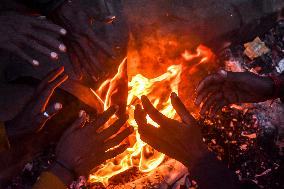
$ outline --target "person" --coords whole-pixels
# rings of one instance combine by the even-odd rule
[[[201,131],[196,122],[195,118],[187,110],[175,92],[171,94],[171,102],[178,115],[180,116],[181,121],[178,121],[168,118],[162,114],[154,107],[146,96],[142,96],[141,100],[143,107],[141,105],[137,105],[134,113],[135,119],[138,125],[138,130],[142,140],[150,145],[155,149],[179,161],[190,169],[190,175],[197,183],[199,188],[204,189],[212,188],[225,189],[232,188],[230,189],[240,188],[240,184],[235,174],[228,169],[221,161],[219,161],[215,155],[207,149],[206,145],[202,141]],[[151,119],[161,126],[157,128],[147,123],[146,117],[148,113]]]
[[[244,188],[246,184],[240,184],[237,179],[235,174],[222,164],[206,147],[202,140],[200,128],[197,126],[195,118],[187,110],[177,95],[174,92],[171,96],[171,101],[174,108],[181,119],[181,122],[167,118],[158,111],[149,101],[146,96],[141,97],[143,108],[139,105],[136,106],[135,113],[135,119],[138,125],[140,135],[142,140],[146,142],[159,151],[181,162],[190,169],[190,172],[193,179],[196,180],[200,188]],[[264,77],[248,72],[229,72],[221,69],[219,72],[208,76],[201,81],[196,90],[197,96],[195,101],[196,105],[201,105],[201,109],[200,113],[203,117],[207,113],[213,118],[222,107],[235,103],[251,103],[260,102],[283,97],[284,93],[284,75]],[[156,122],[161,126],[156,128],[148,124],[146,118],[147,114]],[[250,184],[249,188],[257,188],[257,186]]]
[[[83,175],[87,176],[91,170],[102,163],[106,160],[114,157],[121,153],[128,147],[127,143],[118,146],[121,142],[133,132],[133,127],[129,126],[122,129],[128,118],[127,116],[120,117],[110,126],[102,130],[101,129],[112,116],[117,113],[119,107],[114,105],[100,115],[97,119],[87,122],[88,117],[86,111],[80,111],[79,117],[64,133],[58,143],[56,149],[56,160],[49,170],[41,174],[40,178],[34,186],[35,189],[46,188],[54,188],[58,187],[66,188],[75,179],[79,176]],[[0,124],[0,155],[10,150],[9,138],[15,138],[32,133],[40,132],[46,124],[46,122],[56,115],[63,107],[61,103],[57,102],[51,105],[47,105],[55,89],[69,78],[64,72],[64,67],[61,67],[48,74],[35,91],[33,98],[27,104],[23,110],[19,114],[9,121]],[[6,162],[1,162],[2,166]]]
[[[221,70],[214,74],[208,76],[202,80],[196,90],[197,96],[195,103],[199,106],[202,104],[200,114],[203,115],[208,112],[210,116],[214,116],[225,106],[236,103],[250,103],[261,102],[269,100],[283,97],[284,93],[284,75],[263,77],[250,72],[232,72]]]
[[[14,0],[14,1],[24,5],[37,12],[48,17],[52,21],[67,29],[67,34],[64,38],[64,42],[67,46],[70,59],[72,63],[73,68],[78,80],[83,78],[85,71],[96,81],[105,74],[109,72],[109,66],[104,58],[104,63],[100,62],[96,55],[98,51],[105,54],[108,57],[114,59],[116,58],[112,48],[103,40],[101,40],[93,28],[94,22],[100,22],[105,24],[112,23],[115,18],[111,13],[107,3],[103,1],[97,2],[98,6],[92,6],[84,7],[81,0],[58,0],[60,1],[53,0],[43,1],[34,0],[30,1],[26,0]]]
[[[4,187],[4,186],[13,175],[18,173],[22,168],[23,164],[25,164],[30,158],[27,151],[31,150],[34,147],[31,145],[26,146],[25,140],[26,141],[33,136],[38,136],[42,135],[45,128],[46,123],[56,116],[58,113],[62,111],[63,106],[61,101],[55,101],[49,102],[54,94],[55,90],[67,80],[68,76],[65,72],[64,67],[60,67],[48,73],[45,77],[34,91],[32,95],[20,111],[12,118],[6,121],[0,121],[0,165],[1,169],[0,180],[0,187]],[[41,141],[31,143],[34,145],[38,145]],[[19,159],[18,153],[22,153],[21,159]],[[20,143],[19,145],[15,143]]]
[[[54,163],[48,171],[42,173],[38,180],[33,187],[33,189],[62,189],[66,188],[79,176],[88,176],[91,170],[105,161],[118,155],[125,151],[128,147],[129,143],[122,143],[124,139],[130,135],[134,130],[132,126],[127,126],[120,132],[128,118],[127,116],[119,118],[111,125],[107,128],[100,131],[100,130],[104,125],[118,110],[118,106],[112,106],[100,115],[98,119],[88,122],[87,121],[87,113],[80,110],[79,117],[68,130],[66,130],[56,147],[56,159]]]

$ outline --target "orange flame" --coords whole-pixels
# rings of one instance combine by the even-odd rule
[[[167,117],[174,119],[176,115],[176,113],[171,104],[170,95],[172,91],[178,94],[178,87],[181,80],[182,66],[181,64],[179,65],[173,65],[167,68],[167,72],[153,79],[149,79],[140,74],[134,76],[128,83],[127,112],[129,116],[128,124],[134,127],[135,132],[128,139],[131,145],[126,151],[114,158],[107,161],[99,166],[89,177],[90,182],[100,182],[107,186],[110,178],[133,167],[137,167],[142,172],[149,172],[153,170],[163,162],[165,155],[155,150],[147,144],[142,141],[138,132],[138,126],[134,118],[134,113],[135,105],[140,102],[141,95],[146,95],[156,108]],[[97,91],[93,92],[103,100],[105,110],[110,106],[113,93],[117,93],[116,84],[125,76],[126,62],[126,58],[119,67],[118,72],[113,79],[105,81]],[[190,54],[187,50],[182,56],[185,60],[189,60],[195,57],[201,56],[204,57],[201,62],[206,61],[208,57],[204,56],[204,51],[199,47],[196,54]],[[146,121],[156,127],[160,126],[153,121],[149,116]],[[105,88],[109,88],[104,98],[101,98],[102,95]]]

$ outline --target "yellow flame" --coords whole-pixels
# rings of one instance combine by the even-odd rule
[[[90,182],[100,182],[107,186],[108,184],[108,180],[113,176],[123,172],[133,167],[138,167],[141,172],[150,172],[162,163],[165,157],[165,155],[152,149],[152,148],[141,140],[138,131],[138,126],[135,121],[134,116],[134,110],[135,106],[140,99],[142,95],[146,95],[158,110],[169,118],[174,118],[176,114],[171,104],[170,95],[172,91],[178,93],[178,87],[182,70],[182,65],[173,65],[168,68],[167,72],[160,76],[152,79],[149,79],[140,74],[134,76],[130,82],[128,82],[129,89],[127,101],[129,118],[128,124],[134,127],[135,133],[131,136],[129,140],[132,141],[132,147],[128,148],[125,152],[114,158],[105,162],[106,163],[100,165],[93,174],[91,174],[89,178]],[[104,109],[108,108],[110,96],[112,95],[108,93],[104,102]],[[147,122],[155,126],[160,127],[154,121],[147,117]],[[124,62],[120,66],[117,75],[112,80],[119,77]],[[107,82],[112,82],[109,80],[102,85],[106,85]],[[99,92],[103,89],[100,88],[98,92]]]

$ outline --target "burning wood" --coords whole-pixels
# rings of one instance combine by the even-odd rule
[[[129,137],[128,142],[132,145],[124,153],[106,162],[94,170],[94,173],[90,175],[90,182],[100,182],[107,186],[108,186],[110,178],[116,175],[134,167],[138,168],[140,172],[146,173],[150,173],[158,167],[165,159],[165,155],[155,150],[141,140],[138,131],[137,125],[134,119],[134,109],[136,104],[140,102],[140,97],[145,94],[157,108],[165,115],[170,118],[176,118],[176,113],[171,105],[170,98],[170,94],[174,92],[178,93],[179,84],[181,80],[182,65],[173,65],[167,68],[167,72],[155,78],[149,79],[140,74],[134,75],[128,83],[128,94],[125,94],[127,84],[126,61],[124,61],[120,66],[116,75],[105,83],[94,93],[101,98],[104,104],[104,109],[106,109],[112,104],[118,104],[123,107],[126,105],[125,95],[127,97],[127,108],[126,110],[129,115],[128,124],[133,126],[135,129],[135,134]],[[201,57],[201,62],[206,61],[208,57],[204,55],[206,51],[204,47],[202,52],[199,49],[195,57]],[[147,117],[149,123],[157,127],[160,127],[154,121]],[[168,174],[167,182],[174,182],[175,178],[170,178]],[[178,171],[174,174],[184,174],[181,168],[180,172]],[[103,90],[107,90],[106,94]],[[189,52],[186,53],[190,56]]]

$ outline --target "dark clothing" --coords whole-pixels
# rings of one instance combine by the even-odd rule
[[[200,189],[240,189],[241,187],[237,178],[236,174],[235,174],[225,166],[222,162],[218,160],[214,154],[210,152],[206,154],[203,158],[199,160],[197,164],[190,169],[190,173],[193,180],[197,181],[198,185]]]
[[[61,5],[65,0],[15,0],[17,1],[22,4],[23,4],[28,7],[32,9],[36,10],[45,15],[47,15]]]
[[[243,182],[241,183],[238,179],[236,174],[227,167],[226,167],[224,163],[218,160],[214,154],[215,153],[208,152],[207,154],[203,156],[203,158],[198,161],[199,162],[192,167],[190,169],[189,167],[191,178],[196,181],[200,189],[248,189],[246,188],[253,189],[259,189],[259,188],[255,183],[249,182]]]

